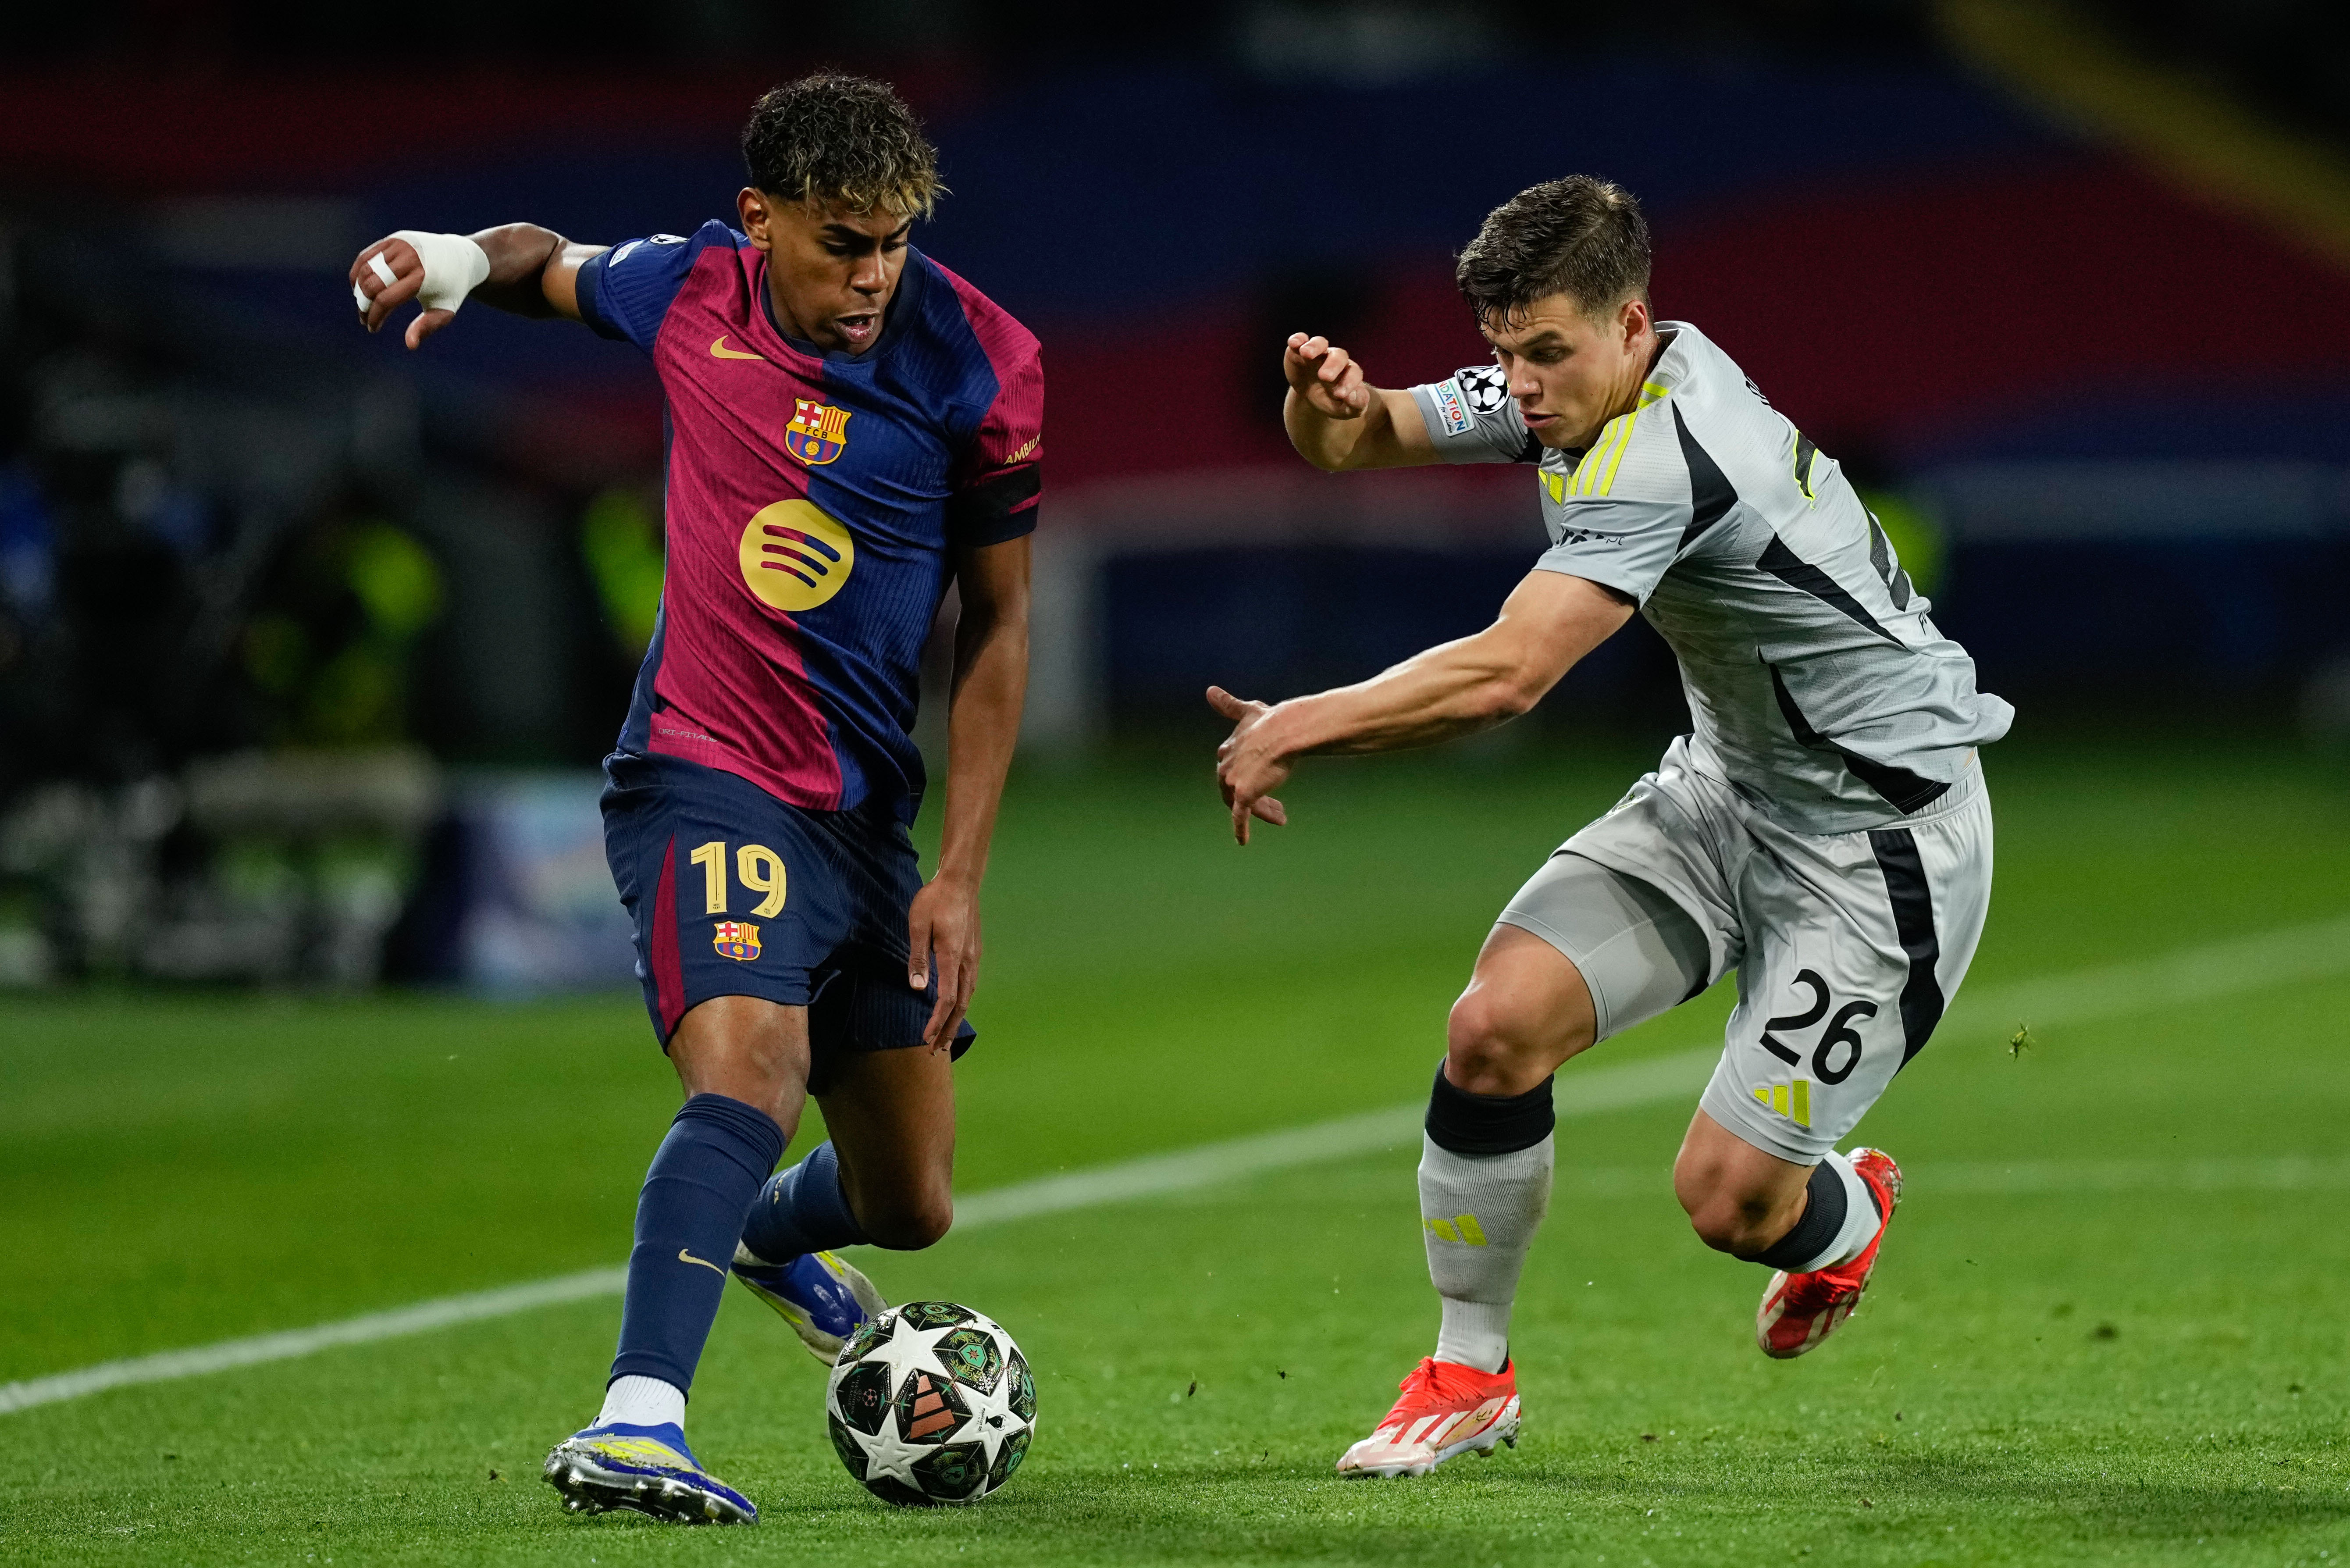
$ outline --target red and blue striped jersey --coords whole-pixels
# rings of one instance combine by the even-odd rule
[[[595,255],[578,273],[579,313],[598,333],[632,341],[651,355],[665,392],[667,571],[660,611],[619,745],[623,752],[676,756],[743,776],[790,804],[827,811],[871,804],[911,822],[925,782],[913,739],[920,655],[944,591],[954,549],[1004,542],[1034,530],[1038,510],[1043,378],[1035,337],[962,279],[910,247],[879,338],[864,354],[824,353],[783,333],[768,307],[766,257],[741,234],[714,220],[688,238],[656,234]]]

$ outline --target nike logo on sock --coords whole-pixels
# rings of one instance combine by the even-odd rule
[[[680,1261],[709,1268],[724,1275],[728,1272],[716,1264],[691,1255],[686,1248],[681,1248],[678,1257]]]

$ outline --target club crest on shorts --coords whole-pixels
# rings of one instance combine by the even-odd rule
[[[733,960],[748,961],[760,956],[759,926],[750,923],[728,920],[715,923],[713,946],[718,954]]]
[[[785,442],[791,454],[806,465],[815,466],[833,462],[846,449],[845,429],[852,411],[803,399],[795,399],[795,412],[785,433]]]

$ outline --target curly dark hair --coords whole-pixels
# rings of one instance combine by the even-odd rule
[[[1632,297],[1648,298],[1651,258],[1648,229],[1636,197],[1610,182],[1586,175],[1575,175],[1531,186],[1489,213],[1476,236],[1458,256],[1455,281],[1482,325],[1509,318],[1538,300],[1557,294],[1568,295],[1586,315],[1601,314]]]
[[[936,154],[910,108],[884,82],[846,74],[821,71],[774,88],[759,99],[743,132],[742,146],[750,184],[764,193],[787,201],[840,204],[860,213],[883,209],[909,217],[928,216],[945,188],[937,178]]]

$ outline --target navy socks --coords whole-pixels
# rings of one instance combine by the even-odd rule
[[[654,1157],[639,1197],[618,1354],[611,1376],[650,1376],[687,1390],[711,1329],[750,1200],[785,1150],[785,1139],[775,1120],[749,1104],[706,1093],[688,1099]]]
[[[852,1213],[840,1182],[837,1156],[828,1140],[811,1152],[803,1161],[769,1179],[752,1202],[741,1226],[741,1241],[763,1262],[779,1266],[804,1253],[869,1241]]]

